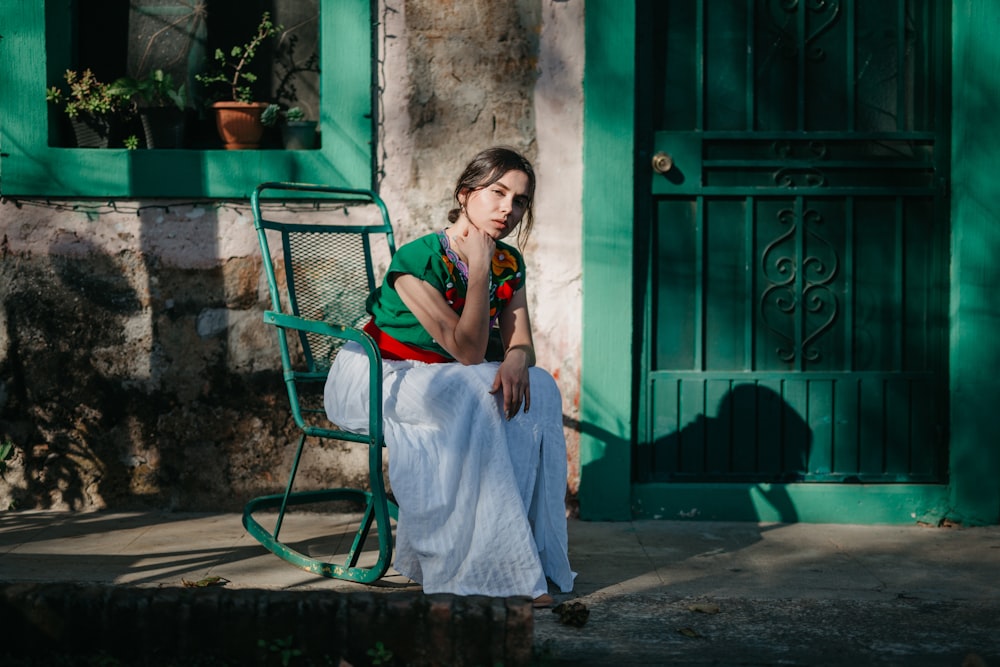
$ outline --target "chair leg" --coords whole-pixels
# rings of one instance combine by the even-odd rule
[[[249,534],[270,551],[284,560],[305,570],[321,576],[370,584],[382,577],[388,569],[393,551],[392,520],[398,520],[398,507],[387,496],[382,475],[381,447],[375,446],[369,448],[369,471],[370,491],[353,488],[340,488],[292,492],[293,483],[300,460],[305,440],[304,434],[299,441],[288,483],[283,493],[253,498],[244,506],[243,524]],[[342,500],[359,501],[365,503],[365,510],[346,561],[343,565],[329,562],[311,557],[280,541],[278,537],[286,509],[291,506],[330,502]],[[376,528],[378,551],[376,562],[366,567],[358,567],[357,564],[374,523]],[[254,513],[265,508],[279,508],[274,531],[268,531],[254,518]]]
[[[374,506],[376,502],[376,498],[373,494],[368,500],[362,521],[358,531],[355,536],[352,546],[348,554],[347,566],[352,568],[356,566],[365,541],[369,533],[375,518]],[[381,531],[379,531],[381,540]]]
[[[304,432],[299,439],[282,502],[278,513],[273,534],[274,539],[278,540],[279,535],[289,498],[291,495],[295,477],[298,469],[306,438],[306,434]]]

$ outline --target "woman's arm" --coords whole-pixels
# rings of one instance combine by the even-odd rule
[[[501,313],[499,322],[502,338],[504,342],[505,357],[511,350],[521,350],[527,355],[528,367],[535,364],[535,357],[526,294],[525,289],[519,289],[512,297],[510,302]]]
[[[394,287],[402,300],[433,339],[460,363],[468,365],[481,363],[485,357],[489,334],[489,310],[488,281],[483,285],[476,285],[471,274],[464,308],[461,317],[454,311],[439,291],[429,283],[410,274],[401,274],[395,280]]]
[[[518,412],[523,402],[524,411],[528,413],[530,406],[530,388],[528,368],[536,363],[525,289],[519,289],[513,296],[510,302],[500,315],[500,327],[505,349],[504,359],[495,377],[491,392],[503,391],[503,411],[508,420]]]
[[[465,300],[461,315],[454,312],[441,293],[429,283],[409,274],[403,274],[396,278],[394,286],[401,299],[435,341],[462,364],[469,365],[481,363],[485,358],[489,335],[489,299],[490,275],[495,244],[494,240],[485,234],[473,228],[452,239],[457,251],[466,259],[468,270],[468,281]]]

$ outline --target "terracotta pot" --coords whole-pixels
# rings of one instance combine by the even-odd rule
[[[217,129],[226,149],[232,150],[241,149],[254,149],[259,147],[264,128],[261,122],[261,113],[267,108],[268,104],[263,102],[255,102],[247,103],[232,101],[215,102],[212,107],[215,111]]]

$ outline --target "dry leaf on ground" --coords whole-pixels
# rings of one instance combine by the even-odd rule
[[[199,580],[193,581],[182,579],[182,582],[185,587],[199,587],[222,586],[230,582],[228,580],[219,576],[210,576]]]

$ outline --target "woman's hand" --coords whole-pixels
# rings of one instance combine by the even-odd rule
[[[454,248],[466,262],[470,271],[470,276],[474,271],[489,275],[496,246],[495,240],[477,228],[470,225],[465,227],[464,231],[452,239]]]
[[[490,393],[495,394],[502,390],[502,407],[505,418],[509,420],[515,416],[523,404],[525,414],[530,410],[530,393],[529,368],[531,360],[531,356],[528,349],[522,346],[516,346],[508,349],[496,375]]]
[[[535,358],[527,300],[525,290],[521,289],[513,294],[507,308],[501,312],[500,319],[501,334],[506,346],[505,356],[495,377],[491,393],[503,392],[502,400],[503,414],[508,419],[514,418],[523,403],[525,413],[530,409],[530,390],[528,369],[535,364]]]

